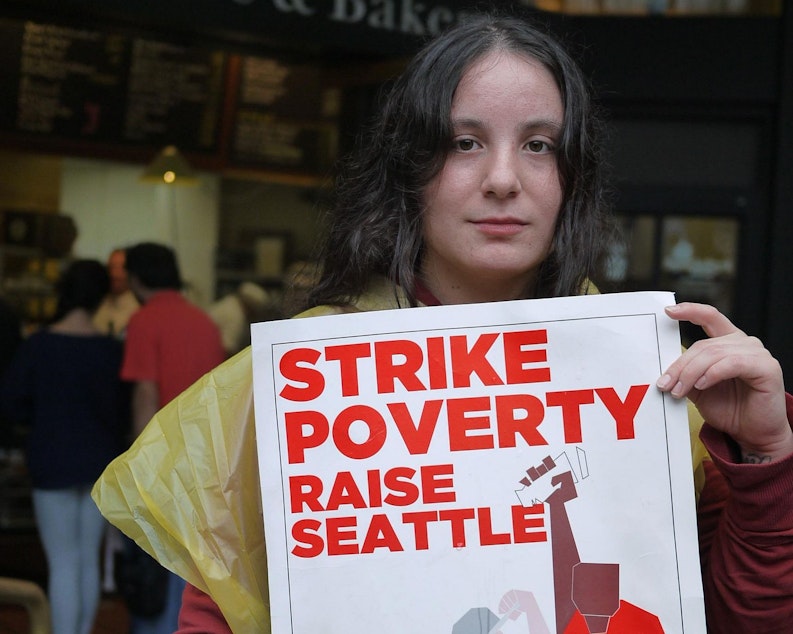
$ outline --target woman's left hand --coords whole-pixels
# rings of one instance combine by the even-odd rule
[[[677,398],[688,397],[711,426],[730,435],[741,446],[744,462],[767,462],[783,458],[793,453],[793,432],[787,418],[782,370],[778,362],[757,338],[748,336],[715,308],[706,304],[682,303],[665,308],[667,313],[673,319],[690,322],[702,327],[708,338],[696,342],[671,365],[657,383],[658,388]]]

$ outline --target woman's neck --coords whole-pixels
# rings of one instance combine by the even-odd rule
[[[92,314],[84,308],[75,308],[70,311],[62,318],[50,326],[49,330],[54,333],[87,336],[101,334],[92,321]]]
[[[439,277],[434,277],[426,272],[420,275],[420,281],[430,294],[436,298],[443,305],[478,303],[523,299],[529,297],[525,279],[505,280],[488,280],[479,284],[475,284],[470,281],[464,283],[459,280],[444,280]]]

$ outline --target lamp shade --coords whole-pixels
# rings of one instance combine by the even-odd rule
[[[139,178],[140,182],[175,185],[189,185],[196,184],[197,180],[194,170],[176,146],[168,145],[161,150],[149,164]]]

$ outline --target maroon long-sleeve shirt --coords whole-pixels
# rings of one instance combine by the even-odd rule
[[[761,465],[740,463],[738,447],[726,436],[706,425],[702,428],[701,437],[712,458],[712,463],[705,461],[706,479],[698,509],[701,563],[709,634],[786,634],[793,626],[793,455],[781,461]],[[793,397],[788,394],[786,398],[788,420],[793,421]]]
[[[708,634],[787,634],[793,625],[793,455],[784,460],[766,464],[741,464],[737,446],[728,437],[705,424],[700,435],[712,458],[705,462],[706,477],[697,512]],[[231,630],[211,597],[189,584],[184,593],[178,634],[229,634]],[[793,396],[787,394],[786,399],[788,420],[793,422]]]

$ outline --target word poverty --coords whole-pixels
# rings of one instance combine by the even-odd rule
[[[526,386],[551,383],[547,329],[429,337],[421,341],[403,339],[291,348],[277,360],[283,387],[278,392],[287,464],[311,466],[312,452],[332,450],[342,462],[375,459],[392,436],[412,455],[448,455],[455,452],[491,450],[549,444],[541,429],[548,408],[558,408],[565,444],[583,442],[582,409],[587,406],[603,407],[612,422],[616,440],[630,440],[635,437],[634,420],[650,385],[631,385],[622,397],[613,387],[528,393]],[[382,548],[395,552],[405,550],[406,542],[416,550],[427,550],[440,532],[454,548],[467,546],[466,527],[475,527],[479,546],[546,541],[542,504],[529,507],[517,505],[503,511],[508,530],[494,530],[493,508],[447,508],[456,501],[453,463],[447,459],[441,464],[360,471],[340,470],[322,475],[310,472],[288,476],[289,510],[296,519],[291,528],[294,555],[307,558],[321,555],[368,554]],[[410,394],[412,399],[395,400],[380,406],[367,402],[363,384],[372,384],[377,395]],[[525,386],[508,394],[470,395],[480,385],[485,393],[490,386]],[[415,398],[416,393],[439,391],[466,393],[456,398]],[[331,395],[320,402],[350,403],[332,413],[310,403]],[[392,513],[372,513],[372,509],[391,508]],[[405,400],[420,404],[412,413]],[[437,448],[436,438],[445,445]]]

